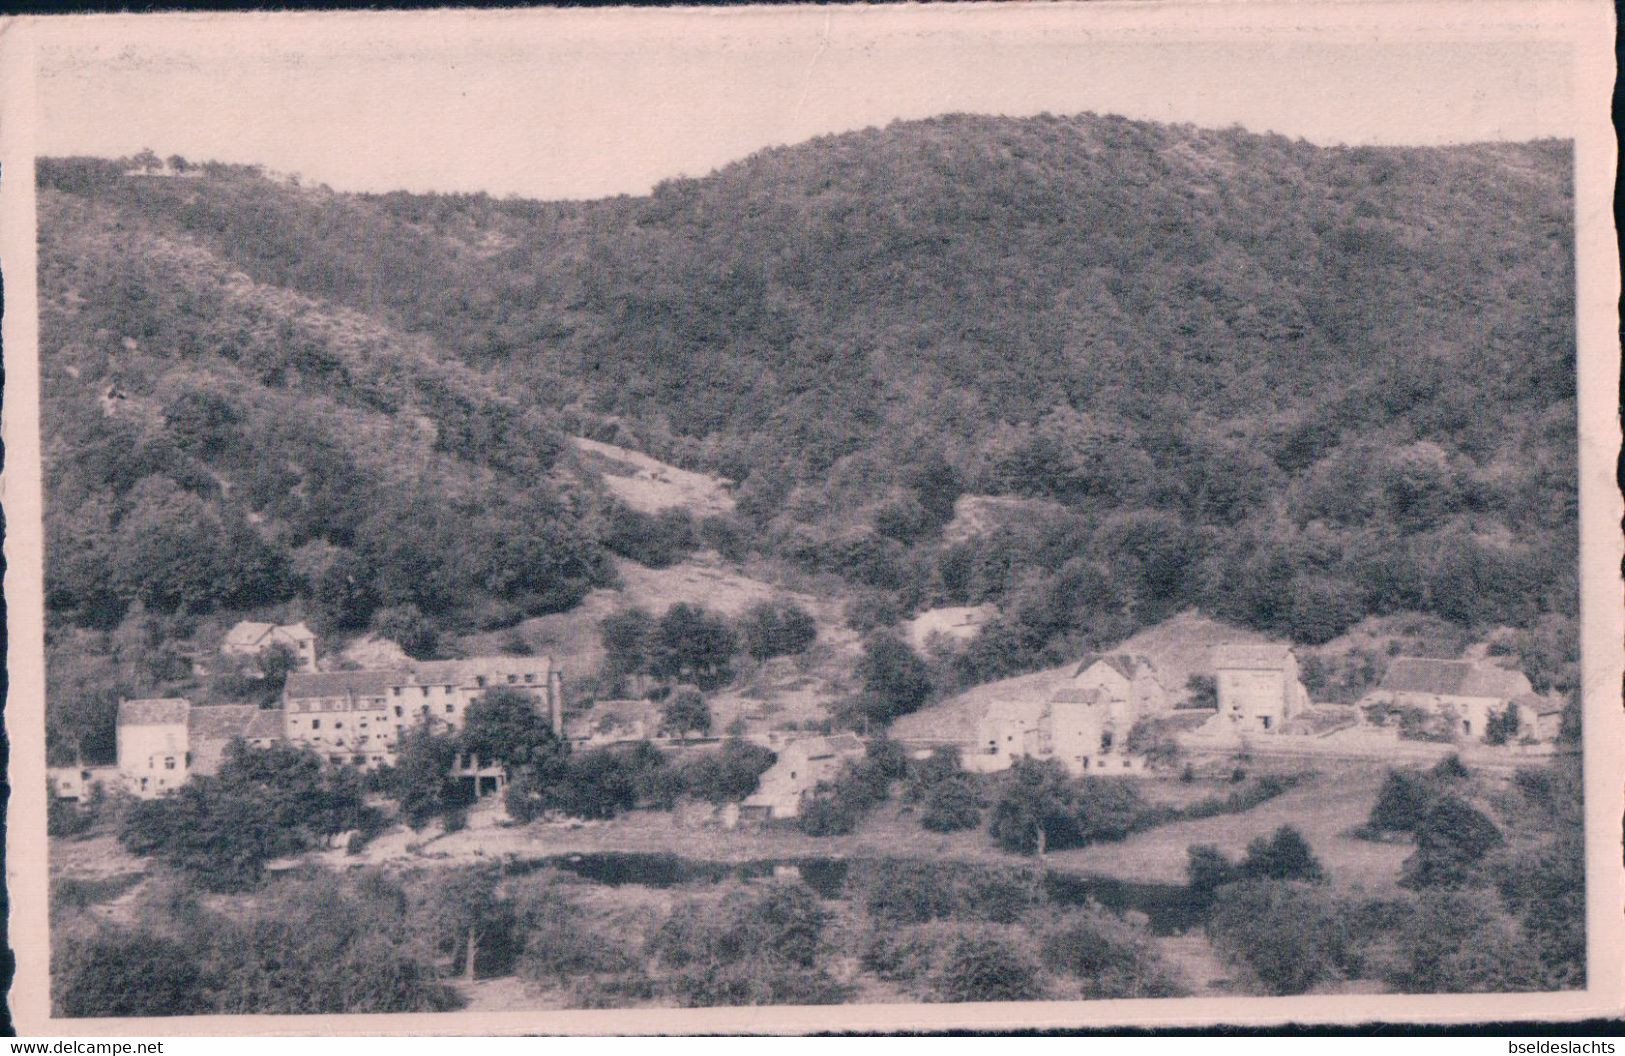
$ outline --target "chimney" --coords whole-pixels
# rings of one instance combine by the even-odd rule
[[[558,668],[549,668],[547,695],[551,725],[555,736],[562,739],[564,735],[562,712],[563,696],[562,673]]]

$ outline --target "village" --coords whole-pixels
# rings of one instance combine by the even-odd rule
[[[1561,696],[1536,694],[1526,675],[1483,659],[1393,658],[1379,684],[1352,704],[1314,702],[1305,688],[1293,648],[1278,644],[1232,643],[1207,647],[1204,669],[1173,688],[1148,655],[1117,653],[1091,657],[1062,669],[990,683],[898,720],[889,734],[917,760],[948,747],[972,774],[1005,771],[1022,758],[1057,761],[1074,777],[1140,777],[1156,775],[1172,758],[1259,755],[1352,761],[1434,760],[1453,753],[1494,766],[1522,765],[1554,752],[1564,705]],[[279,742],[310,749],[328,764],[372,770],[393,764],[403,735],[417,726],[455,733],[473,701],[499,687],[525,694],[559,739],[583,750],[646,742],[688,753],[715,751],[722,738],[667,729],[659,702],[647,699],[566,701],[564,672],[547,657],[505,656],[406,662],[380,669],[320,670],[315,634],[303,623],[284,625],[244,621],[231,630],[220,647],[226,657],[255,657],[276,648],[292,659],[278,706],[195,703],[184,698],[127,699],[118,706],[116,765],[54,768],[50,774],[55,796],[75,802],[92,796],[97,786],[141,798],[159,797],[217,769],[231,740],[262,749]],[[737,735],[774,753],[775,761],[729,819],[794,819],[808,796],[865,755],[866,743],[853,733],[744,728]],[[503,767],[460,755],[453,772],[475,798],[503,790]]]

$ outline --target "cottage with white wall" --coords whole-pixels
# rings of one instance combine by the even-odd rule
[[[1275,644],[1229,644],[1214,647],[1211,655],[1218,695],[1218,715],[1214,721],[1247,732],[1279,733],[1288,720],[1309,707],[1308,693],[1301,680],[1297,658],[1289,646]]]
[[[297,671],[317,671],[316,635],[304,622],[282,625],[253,621],[241,621],[228,632],[220,648],[222,655],[237,657],[258,657],[278,646],[286,648],[295,659]]]
[[[188,727],[191,704],[184,698],[149,698],[120,701],[116,722],[117,761],[120,777],[129,791],[140,798],[153,798],[181,787],[189,777],[189,740]]]
[[[1518,710],[1521,735],[1540,736],[1541,730],[1549,730],[1552,739],[1557,731],[1553,715],[1560,717],[1562,703],[1535,696],[1525,674],[1480,660],[1455,660],[1432,658],[1402,657],[1392,660],[1379,687],[1367,694],[1360,703],[1419,708],[1429,714],[1449,719],[1453,734],[1464,739],[1482,739],[1493,716],[1504,713],[1510,704]]]
[[[822,782],[833,780],[847,763],[861,760],[866,754],[865,744],[852,733],[802,738],[778,748],[776,761],[758,780],[757,790],[741,803],[741,815],[765,818],[793,818],[799,815],[803,799]]]

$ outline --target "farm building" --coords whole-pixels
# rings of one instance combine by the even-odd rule
[[[312,672],[317,670],[316,636],[304,622],[287,625],[277,625],[263,622],[243,621],[235,625],[227,634],[219,650],[223,655],[241,657],[259,657],[278,645],[285,647],[295,659],[297,670]]]
[[[1362,705],[1380,704],[1398,708],[1413,707],[1448,720],[1457,736],[1481,739],[1490,727],[1491,716],[1504,713],[1509,705],[1518,710],[1520,734],[1540,737],[1544,727],[1554,739],[1562,705],[1534,695],[1526,675],[1485,661],[1403,657],[1392,660],[1380,685],[1361,700]]]
[[[851,733],[802,738],[778,748],[776,761],[758,780],[757,790],[741,803],[741,815],[762,818],[790,818],[798,816],[803,798],[821,782],[834,779],[847,762],[861,760],[867,752],[863,742]]]
[[[52,794],[56,799],[77,802],[82,802],[90,798],[98,787],[103,787],[118,775],[117,767],[93,766],[49,767],[47,775]]]
[[[132,794],[142,798],[151,798],[180,787],[187,781],[189,774],[189,715],[192,705],[184,698],[152,698],[120,701],[116,723],[117,762],[119,774]]]
[[[1273,644],[1227,644],[1213,647],[1211,655],[1218,695],[1218,721],[1249,731],[1280,732],[1286,722],[1308,707],[1308,694],[1300,678],[1297,658],[1288,646]]]

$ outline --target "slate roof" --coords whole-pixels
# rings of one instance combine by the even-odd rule
[[[1530,708],[1536,715],[1543,716],[1554,714],[1559,714],[1564,710],[1565,702],[1562,698],[1532,694],[1524,694],[1514,698],[1513,702],[1521,706]]]
[[[519,657],[499,655],[452,660],[416,662],[402,674],[403,680],[400,684],[439,684],[465,686],[474,685],[478,676],[504,678],[508,675],[535,674],[542,678],[552,670],[551,659],[544,657]],[[540,681],[528,684],[541,685]]]
[[[1037,723],[1050,709],[1050,703],[1044,700],[1022,699],[1005,699],[990,702],[984,712],[984,716],[989,719],[995,718]]]
[[[284,711],[280,709],[256,709],[255,715],[251,718],[243,735],[246,739],[257,739],[262,738],[279,739],[283,736],[284,720]]]
[[[285,694],[290,699],[339,697],[353,694],[363,696],[381,696],[386,694],[391,686],[404,684],[404,672],[397,670],[364,670],[328,672],[292,672],[286,677]]]
[[[1270,643],[1254,644],[1230,644],[1214,646],[1212,650],[1212,661],[1215,669],[1260,669],[1273,670],[1282,668],[1292,660],[1292,652],[1289,646]]]
[[[1520,673],[1482,662],[1425,658],[1402,657],[1391,660],[1381,685],[1384,691],[1418,693],[1434,695],[1510,699],[1529,693],[1528,680]]]
[[[807,759],[815,759],[855,752],[861,753],[866,750],[864,743],[853,733],[843,733],[833,735],[805,738],[792,742],[792,746],[804,751]]]
[[[1072,687],[1061,687],[1049,699],[1053,703],[1093,705],[1100,702],[1104,697],[1100,690],[1095,688],[1083,689]]]
[[[237,646],[251,646],[256,644],[276,626],[270,623],[254,621],[241,621],[230,629],[225,638],[223,644]]]
[[[260,709],[253,705],[216,705],[192,707],[189,712],[187,722],[189,736],[196,741],[209,740],[227,741],[233,738],[246,735],[245,731]]]
[[[1073,677],[1079,677],[1097,663],[1104,663],[1131,681],[1143,670],[1155,671],[1154,666],[1146,656],[1134,654],[1119,653],[1091,657],[1081,662],[1074,672]]]
[[[186,698],[146,698],[120,701],[116,723],[121,726],[179,724],[186,723],[191,705]]]

